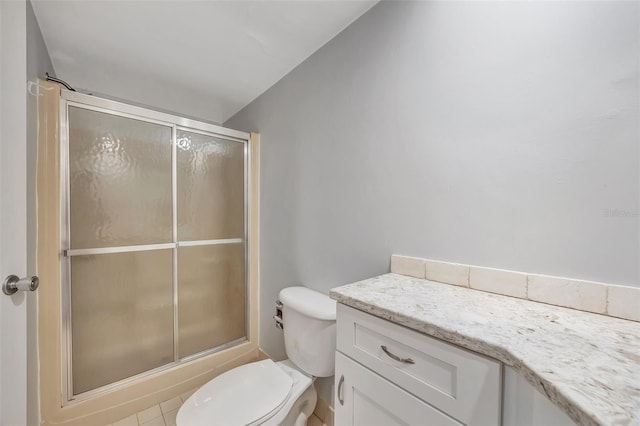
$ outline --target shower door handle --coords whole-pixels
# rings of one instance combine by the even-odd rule
[[[26,277],[22,279],[15,275],[8,275],[5,279],[2,285],[2,289],[3,293],[7,295],[11,295],[19,291],[35,291],[39,286],[39,278],[36,276]]]

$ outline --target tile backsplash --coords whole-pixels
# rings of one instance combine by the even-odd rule
[[[640,290],[636,288],[623,286],[609,285],[608,287],[607,310],[608,315],[640,321]]]
[[[526,298],[527,294],[527,275],[523,273],[498,269],[488,268],[483,267],[471,266],[469,282],[471,288],[484,291],[520,298]]]
[[[640,288],[623,286],[536,274],[454,263],[397,255],[391,255],[391,272],[448,284],[472,288],[478,290],[565,307],[636,321],[640,321]]]
[[[470,269],[469,265],[464,265],[430,260],[426,260],[425,278],[432,281],[444,282],[450,284],[466,287],[469,287],[469,273]]]
[[[528,286],[527,297],[532,300],[595,313],[606,314],[607,285],[600,283],[568,279],[541,275],[528,274]]]
[[[391,261],[391,270],[401,270],[403,271],[402,275],[406,275],[418,278],[425,278],[425,259],[403,256],[392,256]]]

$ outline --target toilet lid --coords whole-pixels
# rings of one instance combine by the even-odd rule
[[[192,395],[183,405],[177,414],[177,425],[184,426],[225,425],[248,425],[268,416],[282,406],[291,392],[293,382],[292,378],[270,359],[244,365],[226,372],[210,381]]]

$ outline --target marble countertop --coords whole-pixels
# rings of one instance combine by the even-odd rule
[[[640,425],[640,323],[463,288],[395,274],[387,274],[330,290],[330,296],[339,302],[426,334],[496,359],[512,367],[577,423],[583,425]]]

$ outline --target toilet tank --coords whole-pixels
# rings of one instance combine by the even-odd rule
[[[318,377],[326,377],[334,375],[335,367],[336,332],[336,302],[326,295],[304,287],[289,287],[280,291],[279,298],[283,305],[282,316],[285,346],[288,358],[299,368],[310,375]]]

